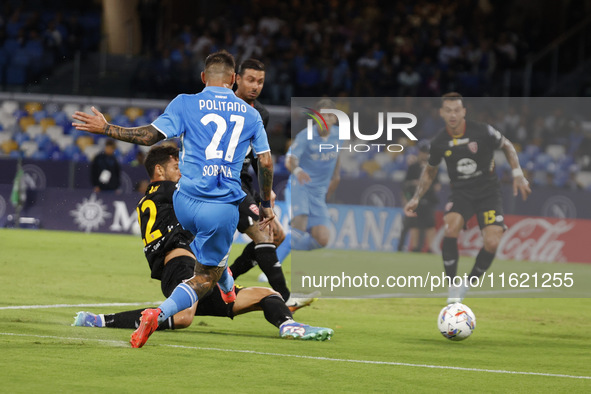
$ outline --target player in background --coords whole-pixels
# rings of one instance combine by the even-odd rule
[[[265,131],[259,113],[234,95],[231,89],[235,82],[235,62],[233,56],[224,50],[208,55],[201,77],[205,87],[201,93],[191,95],[181,94],[171,101],[162,115],[149,125],[130,128],[109,124],[98,110],[92,108],[94,115],[77,112],[72,117],[82,123],[72,123],[77,129],[105,135],[128,142],[145,145],[152,145],[165,138],[181,137],[182,143],[180,162],[181,179],[174,194],[174,211],[180,224],[195,236],[191,244],[191,249],[197,260],[193,277],[180,284],[158,309],[147,309],[143,312],[140,327],[132,334],[131,347],[142,347],[159,324],[178,312],[190,307],[218,284],[224,293],[224,300],[228,303],[235,300],[233,279],[227,268],[227,259],[238,220],[238,205],[244,198],[240,180],[240,170],[250,144],[257,155],[261,201],[260,212],[260,227],[265,228],[274,218],[271,202],[273,175],[273,163]]]
[[[428,163],[421,175],[415,194],[405,206],[404,211],[407,216],[415,216],[419,201],[426,193],[436,176],[439,164],[443,158],[446,163],[451,185],[451,194],[444,213],[445,232],[442,244],[442,256],[446,275],[452,279],[456,276],[459,256],[457,241],[460,232],[470,218],[476,214],[483,238],[483,247],[479,252],[468,278],[481,277],[491,265],[505,228],[499,179],[494,170],[494,151],[501,148],[512,168],[513,180],[513,192],[516,197],[519,191],[525,201],[531,192],[529,184],[524,176],[513,144],[498,131],[490,125],[465,119],[466,112],[461,94],[453,92],[443,95],[440,114],[446,125],[431,141],[430,156]],[[460,286],[450,285],[448,303],[461,302],[471,283],[465,283]]]
[[[144,244],[144,251],[153,279],[160,280],[163,296],[169,297],[177,285],[193,275],[196,260],[189,245],[194,237],[178,223],[173,208],[173,193],[181,176],[179,168],[178,147],[169,145],[158,145],[151,148],[146,157],[144,164],[150,178],[150,183],[144,196],[137,205],[138,219]],[[161,323],[157,330],[186,328],[190,326],[195,316],[219,316],[232,318],[237,315],[257,310],[263,310],[265,318],[272,324],[279,328],[281,337],[320,340],[330,339],[333,333],[331,329],[311,326],[295,322],[290,310],[285,304],[279,293],[268,288],[258,287],[243,288],[236,286],[236,301],[227,304],[222,300],[220,291],[212,291],[190,307],[177,313]],[[77,312],[73,326],[80,326],[137,329],[144,308],[111,314],[96,314],[88,312]]]
[[[339,145],[337,119],[334,114],[322,114],[326,124],[314,125],[312,139],[307,139],[308,132],[307,128],[298,133],[289,149],[286,159],[286,167],[291,173],[289,181],[291,197],[292,218],[291,223],[291,247],[296,250],[310,250],[325,247],[330,240],[330,219],[325,199],[334,192],[340,180],[340,170],[339,157],[337,149]],[[335,108],[335,104],[329,99],[322,99],[316,105],[316,110]],[[333,148],[327,149],[331,144]],[[319,150],[322,143],[323,149]]]
[[[435,212],[438,201],[437,192],[441,189],[437,175],[430,187],[421,199],[416,210],[417,215],[414,217],[406,216],[403,222],[403,226],[398,247],[398,251],[402,251],[403,249],[407,234],[410,234],[408,251],[421,252],[426,243],[429,252],[431,252],[431,244],[436,234],[435,223]],[[415,192],[422,172],[428,161],[429,155],[429,142],[426,140],[417,143],[418,151],[416,162],[409,165],[403,185],[404,197],[406,201],[410,200]]]
[[[253,187],[253,179],[249,172],[250,166],[257,172],[256,160],[251,149],[247,155],[240,176],[242,183],[242,189],[246,195],[245,199],[240,203],[239,209],[240,213],[237,230],[248,235],[253,240],[244,249],[242,254],[235,261],[230,268],[235,279],[247,272],[257,263],[266,276],[269,283],[273,289],[280,293],[290,308],[302,307],[311,303],[315,299],[311,297],[292,297],[287,285],[281,264],[289,253],[290,247],[279,247],[285,238],[285,233],[277,217],[271,223],[272,236],[268,231],[261,231],[259,227],[258,196]],[[247,59],[240,64],[236,79],[237,88],[235,94],[258,111],[266,129],[269,119],[269,111],[257,100],[263,88],[265,79],[265,67],[263,63],[255,59]],[[281,257],[278,256],[279,250],[283,251]]]

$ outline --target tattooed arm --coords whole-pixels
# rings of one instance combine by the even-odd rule
[[[516,151],[513,145],[507,138],[503,138],[503,141],[501,147],[512,169],[513,181],[513,193],[516,197],[520,191],[524,202],[531,193],[531,189],[529,183],[525,177],[523,171],[520,166],[519,159]]]
[[[136,127],[125,127],[109,124],[106,120],[103,114],[93,107],[92,110],[95,115],[91,115],[77,111],[72,117],[77,120],[85,123],[72,123],[72,126],[79,130],[90,132],[96,134],[101,134],[123,141],[141,145],[153,145],[166,137],[152,125],[148,125]]]
[[[436,177],[438,171],[438,167],[427,164],[423,170],[420,177],[417,188],[415,192],[413,197],[407,203],[404,208],[405,216],[413,217],[417,217],[416,210],[418,207],[420,198],[424,195],[431,185]]]
[[[261,230],[268,226],[274,220],[274,213],[270,201],[272,196],[273,176],[273,160],[270,151],[258,155],[258,179],[259,183],[261,200],[263,200],[259,211],[260,215],[260,226]],[[268,202],[269,206],[265,206]]]

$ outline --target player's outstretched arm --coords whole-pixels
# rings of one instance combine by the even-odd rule
[[[524,202],[531,193],[531,189],[529,183],[525,177],[522,169],[521,169],[517,153],[512,143],[505,137],[501,147],[512,169],[513,183],[513,193],[515,197],[520,193]]]
[[[438,169],[436,166],[432,166],[429,164],[427,164],[421,174],[418,184],[417,188],[413,196],[407,203],[404,208],[405,216],[415,217],[417,214],[415,212],[419,204],[419,201],[429,188],[433,182],[437,175]]]
[[[72,123],[72,126],[79,130],[97,134],[101,134],[123,141],[141,145],[152,145],[165,138],[163,134],[158,131],[154,126],[148,125],[130,128],[109,124],[106,120],[103,114],[94,107],[92,107],[93,115],[78,111],[72,116],[74,119],[84,123]]]
[[[271,202],[272,197],[273,175],[273,160],[270,151],[257,155],[258,167],[258,176],[261,200],[261,206],[259,211],[260,215],[260,221],[259,226],[261,230],[267,227],[272,222],[275,217]]]

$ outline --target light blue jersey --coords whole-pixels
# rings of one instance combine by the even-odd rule
[[[201,93],[192,95],[184,94],[178,95],[167,107],[164,113],[151,124],[168,138],[181,137],[182,146],[179,156],[179,166],[182,176],[178,184],[179,191],[198,200],[220,203],[230,203],[240,201],[246,196],[241,187],[240,172],[250,144],[257,155],[270,150],[266,135],[260,115],[254,108],[235,96],[231,89],[220,87],[206,87]]]
[[[313,133],[312,140],[307,140],[307,128],[298,133],[287,154],[298,158],[300,167],[310,176],[310,182],[306,184],[307,189],[314,189],[315,192],[326,194],[337,162],[339,141],[338,137],[339,131],[338,126],[334,125],[331,129],[329,135],[325,137],[321,137],[318,133],[317,126],[313,126]]]

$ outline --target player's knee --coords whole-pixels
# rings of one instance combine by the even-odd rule
[[[186,328],[190,326],[193,320],[195,313],[194,308],[188,308],[174,315],[174,329],[181,329]]]
[[[270,242],[270,238],[268,234],[259,230],[258,223],[256,223],[248,228],[245,232],[255,243],[255,244],[266,243]]]
[[[314,232],[313,237],[316,241],[321,247],[326,247],[328,244],[330,240],[330,235],[328,231],[318,231]]]
[[[444,235],[445,237],[454,238],[458,238],[461,228],[459,228],[455,226],[448,226],[446,225],[444,229]]]
[[[500,238],[498,237],[485,237],[483,244],[484,249],[488,252],[493,254],[497,252],[496,251],[500,243]]]

